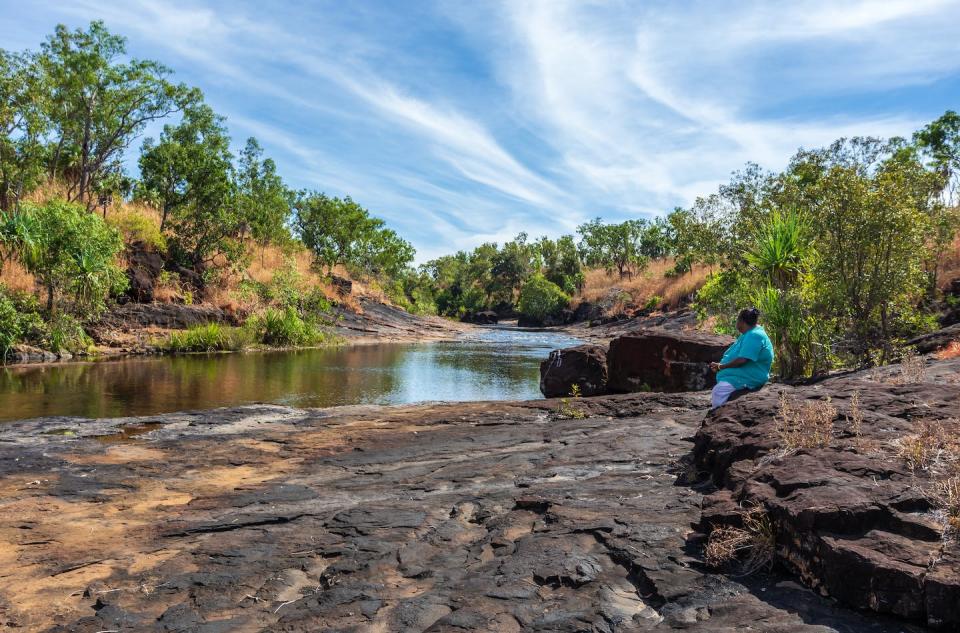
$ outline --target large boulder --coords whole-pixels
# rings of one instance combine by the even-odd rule
[[[603,309],[599,304],[587,301],[583,301],[578,305],[574,311],[574,321],[578,322],[585,321],[592,321],[601,318],[604,313]]]
[[[7,352],[4,362],[12,364],[41,363],[58,361],[58,356],[51,352],[25,344],[19,344],[11,347]]]
[[[518,319],[518,327],[534,328],[560,326],[573,323],[575,319],[574,312],[567,308],[565,308],[555,315],[549,315],[542,320],[537,318],[525,315],[520,315]]]
[[[351,295],[353,288],[353,282],[349,279],[333,274],[330,277],[331,284],[339,296],[344,297]]]
[[[483,325],[494,325],[498,323],[499,318],[497,313],[491,310],[474,313],[468,312],[461,318],[461,322]]]
[[[720,360],[725,350],[733,341],[732,337],[716,335],[693,331],[673,331],[662,328],[649,328],[616,338],[611,342],[608,354],[608,388],[614,392],[631,392],[648,390],[672,392],[703,390],[712,387],[715,382],[715,375],[710,371],[709,364]]]
[[[126,253],[128,267],[126,273],[129,282],[127,293],[131,300],[140,303],[151,303],[154,299],[154,288],[157,280],[164,266],[164,261],[161,255],[154,250],[143,241],[136,241],[127,246]]]
[[[540,364],[540,389],[545,397],[560,397],[570,395],[574,385],[578,385],[581,395],[588,396],[599,395],[607,392],[607,354],[603,348],[595,345],[583,345],[575,347],[552,351],[548,359]]]

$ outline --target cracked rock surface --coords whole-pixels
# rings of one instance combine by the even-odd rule
[[[744,581],[709,572],[702,564],[702,543],[690,527],[701,519],[701,493],[688,485],[684,461],[707,404],[706,394],[642,394],[574,400],[585,419],[555,419],[556,401],[345,408],[317,411],[261,406],[110,421],[54,419],[13,423],[0,427],[0,623],[11,630],[96,632],[103,631],[385,631],[663,631],[801,633],[918,631],[914,626],[844,610],[785,576],[768,575]]]

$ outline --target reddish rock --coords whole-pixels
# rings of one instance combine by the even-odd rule
[[[575,384],[579,386],[581,395],[590,396],[607,393],[607,354],[603,348],[595,345],[583,345],[576,347],[552,351],[547,360],[542,362],[540,368],[540,389],[545,397],[561,397],[570,395]]]
[[[702,390],[712,387],[715,382],[715,375],[709,369],[710,362],[719,361],[727,347],[734,341],[731,337],[708,334],[703,332],[671,331],[661,328],[650,328],[621,336],[611,342],[608,357],[609,389],[616,392],[631,392],[649,390],[673,392]]]

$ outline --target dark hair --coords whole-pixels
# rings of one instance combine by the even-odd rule
[[[760,311],[754,307],[746,308],[740,311],[738,318],[744,321],[748,326],[752,327],[756,326],[760,315]]]

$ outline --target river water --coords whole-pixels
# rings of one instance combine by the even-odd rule
[[[562,334],[503,327],[484,328],[461,341],[405,344],[380,344],[311,350],[130,358],[106,361],[0,368],[0,421],[49,416],[110,417],[144,415],[264,402],[301,407],[322,407],[353,404],[393,404],[438,401],[539,399],[539,364],[552,350],[577,344],[578,340]]]

